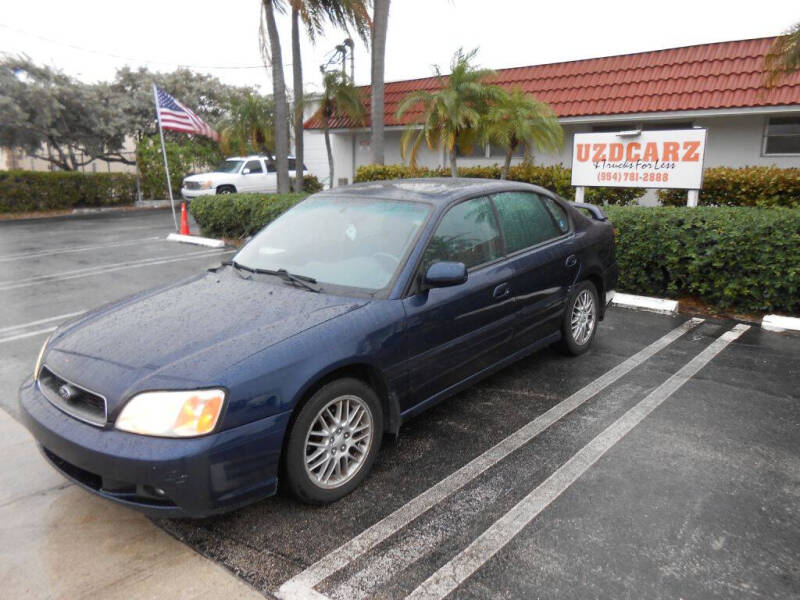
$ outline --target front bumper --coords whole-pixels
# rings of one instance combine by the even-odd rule
[[[202,189],[188,189],[182,186],[181,191],[181,195],[184,199],[189,200],[193,199],[199,196],[206,195],[216,195],[216,188]]]
[[[165,517],[203,517],[230,510],[274,494],[277,486],[277,474],[284,433],[290,416],[287,412],[203,437],[182,439],[149,437],[119,431],[110,427],[100,428],[79,421],[65,414],[46,399],[31,378],[18,390],[23,421],[39,444],[46,459],[65,476],[91,492],[152,516]]]

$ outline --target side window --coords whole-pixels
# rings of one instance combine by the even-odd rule
[[[554,200],[548,197],[544,197],[543,199],[549,211],[553,217],[559,230],[563,235],[569,231],[569,221],[565,209]]]
[[[422,265],[424,273],[433,262],[444,261],[463,262],[468,268],[492,261],[502,255],[502,246],[499,230],[489,198],[477,198],[455,205],[444,215],[428,245],[424,255]]]
[[[263,172],[262,164],[260,160],[250,160],[245,164],[245,168],[249,169],[251,174],[255,173],[259,173]]]
[[[506,252],[511,253],[543,242],[561,235],[548,211],[537,194],[526,192],[504,192],[493,196],[505,240]]]
[[[288,170],[292,171],[296,169],[296,159],[294,158],[288,158]]]

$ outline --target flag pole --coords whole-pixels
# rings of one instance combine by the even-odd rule
[[[153,91],[159,130],[160,140],[169,195],[170,202],[175,228],[176,232],[179,230],[178,225],[170,177],[164,139],[159,107],[156,84],[153,82]]]

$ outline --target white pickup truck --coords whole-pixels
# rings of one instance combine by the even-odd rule
[[[201,195],[206,195],[236,193],[273,193],[277,191],[277,176],[273,159],[263,155],[243,157],[232,157],[228,158],[211,172],[192,175],[184,178],[181,190],[181,194],[184,199],[189,200]],[[296,174],[295,158],[289,156],[289,178],[294,178]],[[307,175],[307,170],[303,168],[303,175]]]

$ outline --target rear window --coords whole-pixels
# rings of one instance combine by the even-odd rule
[[[506,250],[509,254],[560,236],[562,232],[558,229],[552,216],[538,195],[530,192],[506,192],[493,195],[505,241]]]

